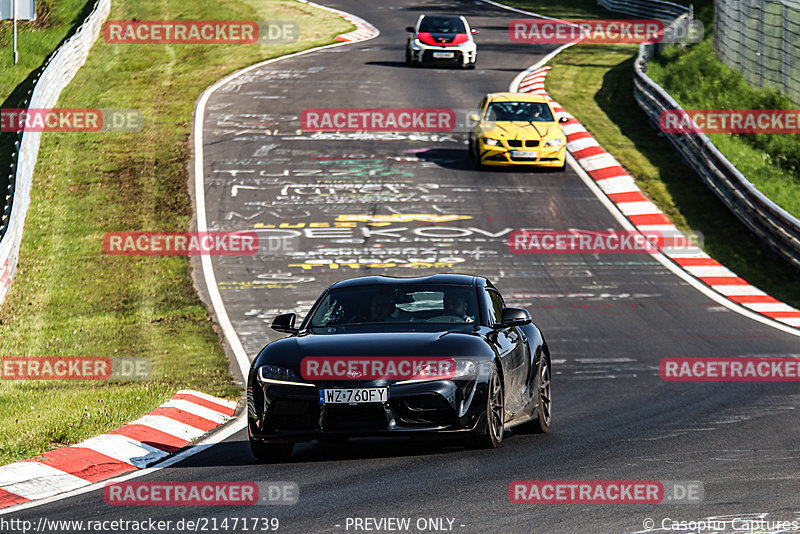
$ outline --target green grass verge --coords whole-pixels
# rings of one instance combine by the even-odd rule
[[[286,45],[110,45],[99,39],[87,62],[60,97],[59,108],[141,108],[146,123],[137,133],[47,133],[43,137],[16,278],[0,311],[0,356],[133,356],[150,358],[155,373],[145,382],[0,382],[0,464],[18,460],[113,429],[153,409],[180,388],[192,388],[231,398],[239,394],[229,372],[229,364],[206,311],[193,289],[187,257],[108,256],[102,252],[103,235],[112,230],[188,230],[191,213],[187,184],[188,143],[195,100],[207,86],[234,70],[262,60],[331,42],[335,36],[352,29],[352,25],[329,13],[289,0],[206,0],[189,5],[182,0],[113,2],[109,20],[159,20],[182,19],[229,20],[297,20],[301,31],[300,42]]]
[[[788,98],[773,90],[752,88],[740,73],[728,67],[717,58],[710,37],[686,51],[674,46],[667,49],[648,65],[648,74],[671,94],[684,109],[796,109]],[[800,217],[800,134],[775,134],[761,133],[737,134],[713,133],[708,136],[720,150],[760,191],[796,217]]]
[[[800,289],[796,271],[763,248],[759,240],[755,238],[703,183],[698,175],[683,163],[668,141],[649,125],[648,117],[640,110],[633,97],[633,66],[638,50],[638,45],[612,44],[586,44],[569,47],[551,61],[553,68],[548,75],[546,86],[551,96],[579,119],[605,149],[609,151],[630,172],[643,192],[682,230],[701,232],[706,240],[704,250],[718,261],[764,291],[796,307],[800,307]],[[590,0],[578,0],[563,8],[538,0],[516,1],[510,5],[557,17],[610,17]],[[705,16],[710,17],[707,6],[703,5]]]

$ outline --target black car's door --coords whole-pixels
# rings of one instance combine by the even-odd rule
[[[530,364],[525,345],[524,335],[518,327],[497,327],[490,333],[490,339],[495,345],[501,362],[504,379],[505,405],[508,419],[512,418],[528,405],[524,391],[529,373]],[[490,325],[500,323],[504,304],[502,297],[494,288],[486,288],[484,297],[486,306],[489,312]]]

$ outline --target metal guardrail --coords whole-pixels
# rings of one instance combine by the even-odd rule
[[[714,47],[723,62],[742,73],[747,81],[758,87],[769,87],[779,90],[794,102],[800,105],[800,2],[792,0],[716,0],[714,12]]]
[[[14,162],[11,169],[10,182],[2,219],[0,223],[0,284],[0,303],[4,299],[16,270],[25,219],[30,203],[30,193],[42,132],[29,131],[23,133],[15,147]],[[91,13],[72,37],[61,45],[46,61],[42,72],[36,81],[29,100],[24,107],[31,109],[50,109],[55,107],[61,92],[69,83],[86,60],[89,51],[97,38],[110,11],[111,0],[97,0]]]
[[[662,133],[692,169],[696,171],[704,182],[734,214],[741,221],[768,246],[800,271],[800,221],[764,195],[721,153],[704,133]],[[680,105],[662,88],[647,75],[647,60],[657,51],[658,43],[642,43],[634,68],[634,98],[656,127],[663,112],[668,110],[683,111]],[[643,5],[651,3],[643,0],[598,0],[598,4],[609,9],[611,4],[635,6],[636,16],[655,17],[664,12],[663,1],[654,1],[657,10],[649,14],[642,11]],[[691,10],[679,5],[682,11],[672,24],[677,24],[685,17],[691,17]],[[629,15],[633,10],[619,11]]]
[[[772,201],[759,191],[719,151],[705,134],[701,133],[674,133],[664,134],[690,167],[698,173],[706,184],[739,219],[768,246],[777,252],[800,271],[800,221]],[[661,113],[667,110],[683,111],[679,104],[646,75],[648,52],[653,45],[642,45],[635,66],[634,94],[638,104],[654,123],[658,124]]]
[[[661,20],[672,21],[682,15],[686,14],[687,10],[686,6],[663,0],[598,0],[596,4],[610,11],[636,17]]]

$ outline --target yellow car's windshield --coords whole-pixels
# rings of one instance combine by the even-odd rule
[[[492,102],[487,109],[484,119],[489,121],[502,122],[522,121],[531,122],[551,122],[555,121],[552,113],[549,107],[546,103],[534,102]]]

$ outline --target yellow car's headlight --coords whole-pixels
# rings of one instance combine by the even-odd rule
[[[484,137],[482,140],[484,144],[492,146],[498,146],[500,145],[500,141],[495,139]]]
[[[545,143],[544,147],[549,148],[556,148],[560,147],[563,143],[563,140],[560,138],[557,138],[549,140]]]

